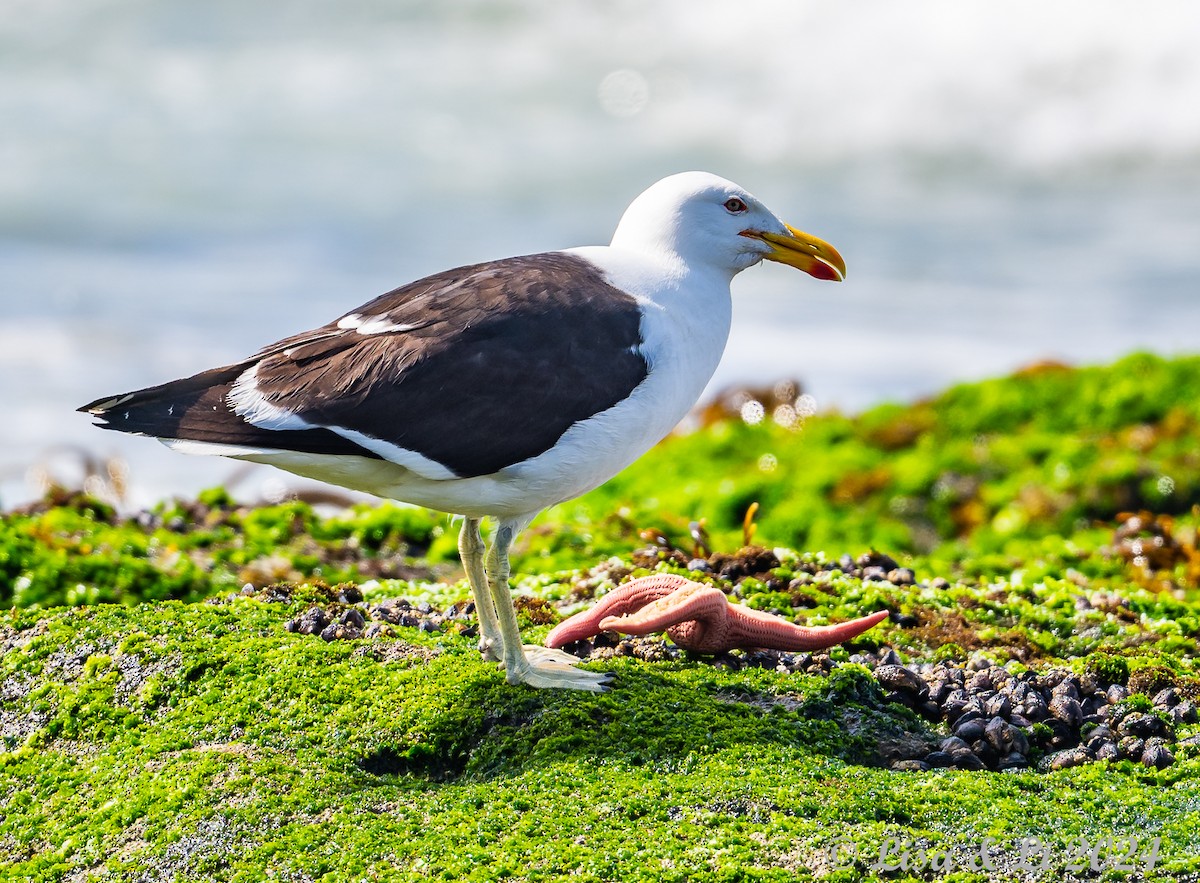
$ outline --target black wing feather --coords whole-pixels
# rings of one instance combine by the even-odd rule
[[[609,285],[596,267],[581,258],[559,253],[514,258],[447,271],[389,292],[353,311],[365,320],[382,320],[407,329],[366,334],[334,323],[281,340],[244,362],[82,408],[106,418],[109,428],[158,436],[322,453],[364,453],[364,449],[329,430],[264,430],[247,423],[231,411],[226,400],[236,378],[257,363],[257,388],[266,400],[314,425],[352,430],[421,454],[463,477],[489,474],[547,451],[572,425],[617,404],[644,380],[649,368],[639,350],[641,313],[635,298]]]

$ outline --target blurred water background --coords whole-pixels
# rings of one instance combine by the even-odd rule
[[[1100,0],[1004,3],[779,0],[546,3],[541,0],[477,0],[250,3],[231,0],[0,0],[0,389],[4,410],[0,502],[10,506],[36,494],[47,475],[71,483],[82,451],[129,461],[132,503],[219,483],[240,467],[227,461],[182,457],[146,440],[99,432],[73,409],[97,396],[157,383],[238,358],[284,335],[321,323],[396,285],[452,265],[607,240],[627,201],[664,174],[701,167],[741,182],[791,223],[834,242],[848,259],[850,278],[841,286],[820,284],[778,265],[748,271],[735,282],[735,329],[714,386],[797,377],[820,406],[854,410],[886,399],[906,399],[1046,358],[1098,363],[1140,347],[1167,354],[1200,350],[1200,5],[1177,0],[1146,5]],[[279,474],[266,469],[242,480],[250,495],[280,492]]]

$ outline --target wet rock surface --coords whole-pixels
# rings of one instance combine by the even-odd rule
[[[1093,762],[1130,760],[1158,770],[1175,762],[1176,729],[1200,721],[1194,691],[1179,690],[1170,671],[1154,667],[1135,672],[1126,683],[1111,683],[1093,674],[1076,674],[1065,668],[1030,669],[1021,664],[998,665],[985,650],[973,653],[966,662],[907,663],[892,647],[853,653],[848,660],[870,670],[885,700],[907,706],[943,736],[900,739],[879,752],[879,761],[897,770],[914,771],[941,768],[984,771],[1058,770]],[[331,588],[330,603],[314,605],[284,624],[288,631],[332,641],[397,635],[394,626],[475,636],[474,606],[469,600],[442,610],[398,598],[367,605],[354,585]],[[799,562],[795,577],[785,583],[773,574],[780,561],[770,551],[750,546],[733,555],[711,554],[704,559],[658,543],[634,554],[634,565],[652,567],[666,558],[698,574],[711,574],[735,582],[752,576],[768,587],[792,592],[802,608],[805,588],[833,568],[860,579],[901,586],[914,584],[914,574],[883,553],[873,552],[854,558]],[[603,633],[562,648],[588,662],[624,657],[657,663],[702,658],[722,670],[763,669],[828,677],[839,665],[828,652],[739,651],[698,658],[662,637]],[[591,597],[599,582],[618,583],[630,574],[630,566],[613,560],[579,583],[572,603]],[[545,600],[520,597],[518,606],[533,623],[552,623],[558,616]],[[739,584],[729,588],[730,596],[740,596]],[[1184,747],[1200,750],[1193,736]],[[277,588],[255,590],[262,597]]]
[[[937,751],[893,764],[893,769],[908,770],[918,768],[906,761],[920,761],[930,768],[946,767],[1000,771],[1034,768],[1045,772],[1097,761],[1131,760],[1159,770],[1174,762],[1175,718],[1194,717],[1194,706],[1177,712],[1184,704],[1174,689],[1164,689],[1151,698],[1138,694],[1138,701],[1131,701],[1129,691],[1095,683],[1088,675],[1078,675],[1061,668],[1040,672],[1000,666],[976,656],[964,666],[942,663],[909,665],[873,664],[872,654],[860,654],[856,660],[870,668],[890,699],[909,706],[934,723],[945,724],[951,735],[941,741]]]
[[[966,663],[904,663],[892,648],[854,654],[850,660],[869,669],[886,700],[908,706],[932,726],[950,733],[933,746],[927,738],[893,740],[879,758],[897,772],[946,768],[975,771],[1059,770],[1097,761],[1131,760],[1161,770],[1175,761],[1175,726],[1197,721],[1196,705],[1168,686],[1150,698],[1138,693],[1134,702],[1127,687],[1096,683],[1091,677],[1053,668],[1041,672],[1000,666],[978,654]],[[283,625],[287,631],[333,641],[398,635],[393,625],[436,633],[450,629],[472,637],[476,632],[473,604],[466,602],[441,610],[399,598],[372,604],[361,602],[314,605]],[[605,633],[564,648],[588,661],[628,658],[660,663],[694,658],[661,636],[625,636]],[[840,666],[828,653],[794,653],[760,650],[738,651],[705,658],[716,667],[734,671],[752,668],[826,676]],[[1200,749],[1197,736],[1185,743]]]

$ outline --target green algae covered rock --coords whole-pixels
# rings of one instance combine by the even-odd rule
[[[252,509],[217,491],[133,515],[70,493],[0,517],[0,811],[0,881],[470,880],[1179,880],[1200,874],[1200,555],[1200,359],[1133,356],[1103,368],[1040,367],[1003,379],[958,387],[920,404],[749,424],[735,416],[666,442],[608,485],[539,518],[513,555],[525,634],[537,641],[559,616],[629,578],[662,569],[719,585],[733,600],[816,625],[887,608],[891,621],[828,653],[691,657],[659,639],[597,638],[585,665],[616,672],[615,690],[602,696],[514,688],[477,656],[469,597],[456,564],[454,528],[444,516],[390,503],[332,512],[297,501]]]

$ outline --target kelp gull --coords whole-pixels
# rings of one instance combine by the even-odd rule
[[[264,463],[333,484],[465,516],[458,542],[480,620],[481,651],[504,668],[511,684],[603,690],[608,675],[573,668],[576,658],[555,649],[522,645],[509,592],[508,550],[514,537],[540,510],[591,490],[622,470],[665,436],[692,407],[717,367],[730,329],[732,277],[764,259],[785,263],[823,280],[842,280],[846,265],[832,245],[786,225],[745,189],[709,173],[689,172],[666,177],[638,196],[626,210],[609,246],[592,246],[494,261],[442,272],[391,291],[323,326],[284,339],[237,363],[136,392],[104,397],[79,409],[95,415],[104,428],[156,437],[176,450]],[[487,515],[497,522],[486,558],[479,522]]]

